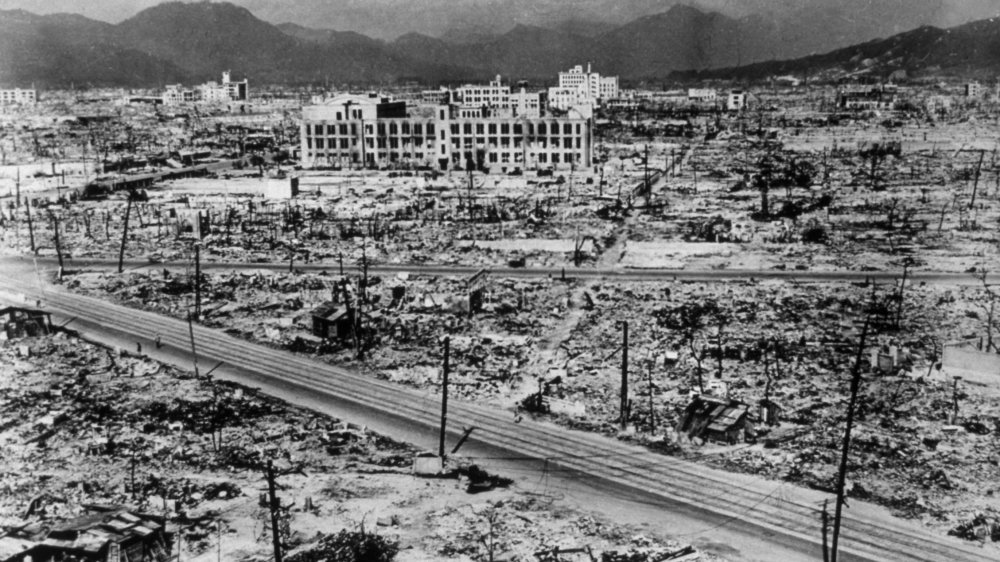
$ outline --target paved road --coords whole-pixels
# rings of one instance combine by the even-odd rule
[[[528,278],[548,278],[599,279],[633,281],[667,281],[671,280],[709,282],[760,280],[779,280],[791,282],[860,282],[870,281],[878,283],[897,282],[902,272],[742,270],[730,269],[712,270],[638,269],[614,268],[526,268],[490,267],[490,272],[501,277]],[[482,267],[444,264],[380,264],[369,267],[369,273],[380,274],[410,273],[416,275],[449,276],[468,276],[480,271]],[[981,281],[969,273],[918,271],[908,273],[908,279],[914,282],[941,285],[980,285]],[[288,271],[288,262],[247,263],[243,262],[214,262],[202,261],[202,271],[257,270]],[[152,263],[148,260],[125,260],[124,265],[125,270],[150,269],[188,269],[194,265],[189,261]],[[117,269],[118,264],[116,260],[82,258],[65,260],[67,270],[92,269]],[[297,271],[339,273],[339,266],[337,262],[317,263],[296,262],[294,266]],[[56,258],[37,258],[37,263],[46,269],[58,267]],[[6,262],[31,262],[31,258],[8,258],[0,259],[0,267]],[[357,273],[358,267],[345,264],[345,272]],[[988,280],[992,283],[1000,283],[1000,275],[993,274]]]
[[[511,412],[454,400],[449,407],[449,428],[476,427],[472,439],[478,444],[503,453],[503,458],[560,473],[596,480],[690,512],[734,530],[762,535],[782,546],[819,558],[819,506],[829,495],[753,477],[722,472],[606,438],[530,420],[515,423]],[[439,423],[438,397],[387,383],[283,351],[262,347],[201,326],[194,328],[200,359],[204,368],[219,361],[264,380],[310,392],[320,400],[356,405],[371,416],[393,419],[404,425],[432,431]],[[996,559],[997,550],[986,551],[947,537],[932,535],[921,527],[893,519],[881,509],[855,500],[847,511],[842,533],[843,560],[935,561],[982,561]],[[97,299],[70,294],[54,287],[39,288],[39,280],[12,272],[0,278],[0,289],[42,301],[43,307],[67,319],[143,339],[147,347],[156,333],[167,346],[181,351],[190,347],[186,322],[110,304]],[[453,444],[458,434],[451,432],[448,437]]]

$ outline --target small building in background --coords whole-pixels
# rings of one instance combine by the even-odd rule
[[[15,88],[13,89],[0,89],[0,104],[4,105],[13,104],[22,104],[27,105],[36,103],[38,97],[36,89],[32,88],[28,89]]]
[[[747,108],[747,93],[742,90],[733,90],[729,92],[727,99],[727,111],[741,111]]]
[[[346,340],[353,335],[353,315],[347,306],[342,305],[332,302],[327,302],[315,308],[311,313],[312,323],[312,335],[324,339]]]

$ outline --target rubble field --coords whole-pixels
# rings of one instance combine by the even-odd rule
[[[914,268],[962,273],[999,257],[995,224],[1000,220],[1000,165],[976,139],[983,126],[959,122],[931,125],[914,118],[882,128],[863,116],[768,115],[768,127],[751,128],[746,119],[692,120],[702,135],[690,138],[655,135],[638,139],[602,131],[595,169],[566,171],[544,176],[422,171],[309,171],[280,168],[262,173],[253,168],[219,172],[207,177],[170,180],[138,192],[130,211],[124,190],[101,199],[35,198],[34,219],[30,228],[26,208],[5,207],[0,222],[0,243],[7,252],[30,252],[31,238],[39,255],[56,254],[54,225],[60,225],[62,252],[77,258],[117,258],[126,214],[130,215],[126,257],[155,260],[185,260],[192,252],[191,237],[200,238],[205,261],[305,261],[330,265],[368,263],[551,267],[614,265],[633,268],[856,270],[886,271],[902,258],[911,258]],[[296,197],[273,195],[294,178],[300,191]],[[196,235],[186,228],[198,212],[204,218]]]
[[[554,498],[524,491],[517,484],[470,496],[465,490],[474,469],[459,467],[459,478],[420,478],[411,473],[414,449],[356,425],[292,406],[235,383],[201,378],[133,354],[113,352],[59,333],[47,336],[0,342],[0,528],[7,532],[35,533],[85,512],[86,505],[126,505],[143,512],[168,515],[176,553],[179,532],[185,560],[265,560],[269,558],[268,512],[259,499],[267,488],[262,466],[269,459],[280,472],[278,494],[287,510],[280,521],[288,561],[322,560],[343,535],[363,531],[370,541],[383,541],[397,551],[397,561],[477,560],[503,556],[509,560],[544,560],[535,554],[558,548],[589,547],[600,560],[647,560],[658,554],[682,552],[685,547],[653,531],[615,524],[596,514],[573,511]],[[696,552],[691,559],[719,560],[713,556]]]
[[[470,317],[463,306],[464,284],[458,279],[400,275],[369,284],[371,339],[364,358],[359,360],[351,340],[317,340],[310,335],[311,313],[342,280],[334,276],[243,272],[203,276],[203,323],[257,342],[296,351],[416,388],[440,388],[441,340],[447,334],[452,341],[452,393],[463,398],[555,419],[560,423],[647,444],[653,449],[723,468],[833,491],[851,372],[866,313],[873,318],[865,349],[894,358],[885,369],[867,350],[849,475],[851,496],[886,505],[901,517],[918,518],[934,529],[976,540],[983,531],[963,532],[962,527],[979,517],[997,526],[1000,506],[992,488],[1000,471],[1000,452],[995,437],[1000,430],[1000,385],[965,380],[958,386],[940,364],[943,345],[982,337],[990,298],[983,287],[913,284],[738,282],[711,284],[676,282],[593,282],[492,279],[484,311]],[[193,300],[191,277],[148,272],[126,274],[84,273],[64,282],[74,290],[182,318]],[[746,404],[752,430],[735,445],[689,436],[678,429],[688,405],[701,394]],[[619,425],[622,320],[629,321],[631,408],[627,430]],[[782,410],[778,424],[769,424],[757,404],[774,403]]]

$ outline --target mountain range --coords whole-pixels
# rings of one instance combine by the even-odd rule
[[[494,27],[474,24],[449,29],[441,38],[412,31],[391,41],[372,38],[357,32],[308,27],[296,23],[270,24],[243,7],[224,2],[169,2],[148,8],[114,25],[71,14],[38,15],[21,10],[0,11],[0,85],[58,87],[71,84],[138,87],[217,79],[221,70],[231,69],[235,77],[248,76],[254,84],[283,83],[377,84],[413,80],[434,83],[479,80],[499,74],[512,81],[552,82],[559,70],[589,62],[603,74],[618,74],[626,81],[661,80],[670,75],[681,78],[755,78],[777,73],[811,74],[821,69],[903,69],[915,72],[933,68],[959,72],[978,72],[1000,67],[1000,20],[982,20],[947,29],[928,26],[907,29],[886,39],[869,38],[886,24],[842,18],[840,8],[856,6],[859,13],[871,13],[873,4],[889,10],[891,3],[868,0],[840,0],[835,11],[818,0],[744,0],[745,13],[733,16],[679,4],[672,0],[638,0],[627,4],[637,13],[666,5],[665,11],[643,15],[619,25],[592,19],[586,10],[544,26],[520,23],[499,34]],[[898,0],[907,4],[908,19],[923,7],[932,15],[948,0]],[[537,2],[538,22],[555,17],[543,11],[553,7],[547,0]],[[608,0],[578,0],[574,5],[596,7]],[[887,14],[885,19],[905,26],[905,19]],[[870,40],[852,46],[841,45],[860,37]],[[527,0],[483,0],[497,5]],[[789,4],[779,15],[766,11]]]

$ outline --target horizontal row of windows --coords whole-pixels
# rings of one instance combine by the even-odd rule
[[[583,157],[582,153],[570,152],[556,153],[540,152],[536,153],[528,152],[527,157],[541,163],[550,163],[554,164],[567,163],[583,163]],[[379,160],[389,159],[394,161],[403,158],[420,160],[434,157],[434,152],[413,152],[379,151],[368,155],[374,156]],[[520,151],[514,152],[507,151],[503,152],[490,152],[485,155],[486,162],[494,163],[522,163],[525,159],[525,153]],[[313,158],[340,159],[346,159],[350,158],[357,162],[357,152],[340,152],[318,151],[309,155]],[[455,162],[472,159],[479,156],[471,152],[462,153],[456,152],[451,154],[451,159]]]

